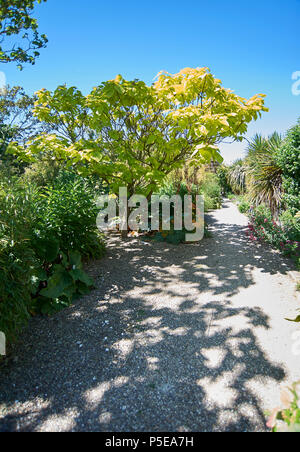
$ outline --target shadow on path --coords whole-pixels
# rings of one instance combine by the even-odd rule
[[[285,376],[284,368],[270,361],[256,337],[256,328],[268,330],[270,326],[268,314],[258,307],[236,306],[231,301],[232,297],[255,284],[251,274],[251,268],[259,268],[267,274],[285,274],[289,269],[287,263],[267,248],[259,251],[245,239],[245,226],[218,223],[212,216],[210,220],[213,230],[213,237],[198,244],[174,246],[132,239],[122,243],[115,237],[110,238],[107,258],[91,265],[90,270],[97,282],[97,289],[68,309],[51,318],[33,319],[14,351],[14,358],[0,368],[0,431],[58,431],[89,431],[246,431],[265,430],[265,418],[259,398],[251,388],[253,382],[264,385],[271,381],[281,382]]]

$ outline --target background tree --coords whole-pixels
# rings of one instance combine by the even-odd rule
[[[32,110],[36,99],[35,96],[31,96],[27,95],[22,87],[16,86],[11,88],[8,86],[0,91],[0,147],[3,153],[4,152],[9,143],[13,141],[23,145],[30,139],[36,136],[47,129],[33,114]]]
[[[54,93],[44,90],[39,92],[34,111],[37,118],[49,124],[54,131],[52,135],[42,135],[31,141],[24,147],[15,147],[13,151],[19,154],[20,158],[31,161],[41,154],[51,152],[55,158],[67,160],[70,164],[75,165],[82,174],[96,173],[109,184],[113,192],[117,192],[120,186],[127,186],[130,193],[141,193],[150,196],[172,170],[182,167],[188,160],[192,166],[207,163],[212,159],[222,162],[222,158],[219,152],[219,145],[226,137],[241,141],[251,120],[258,118],[262,111],[267,111],[264,105],[264,95],[256,95],[247,100],[222,87],[221,81],[213,77],[208,68],[191,69],[187,68],[174,75],[163,73],[159,74],[157,82],[150,86],[139,80],[127,81],[120,76],[113,80],[104,82],[85,97],[76,88],[59,87]]]
[[[40,35],[38,31],[38,25],[37,20],[32,17],[35,4],[46,0],[0,0],[0,62],[5,63],[14,62],[18,63],[18,67],[22,69],[24,63],[34,64],[36,59],[40,54],[39,49],[44,48],[48,41],[46,35],[42,34]],[[17,37],[21,39],[16,41]]]
[[[32,111],[36,97],[27,95],[21,87],[11,87],[8,86],[0,91],[0,161],[12,164],[12,169],[24,167],[16,162],[16,159],[6,153],[7,148],[12,141],[22,146],[29,140],[39,135],[44,132],[49,131],[49,125],[41,122],[34,116]],[[57,166],[51,160],[45,158],[40,164],[36,165],[40,172],[41,167],[46,170],[45,164],[49,163],[51,168]],[[5,166],[9,169],[8,165]]]

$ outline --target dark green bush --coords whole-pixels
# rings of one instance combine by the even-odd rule
[[[30,315],[31,299],[31,295],[33,284],[33,280],[34,274],[39,264],[35,256],[34,252],[30,249],[25,241],[15,244],[7,240],[2,237],[0,247],[0,330],[6,334],[8,342],[16,339],[16,332],[20,330],[26,323]]]
[[[238,204],[238,208],[240,212],[244,214],[249,212],[250,207],[251,207],[249,202],[245,199],[242,197],[239,202]]]
[[[43,201],[39,206],[39,220],[34,232],[38,238],[55,237],[58,241],[60,246],[60,250],[66,253],[71,250],[79,251],[84,258],[90,257],[97,258],[103,256],[103,243],[96,228],[96,220],[98,212],[95,201],[95,190],[92,185],[83,178],[73,173],[66,172],[62,172],[55,181],[53,186],[45,190]]]
[[[217,171],[217,175],[219,180],[219,183],[221,187],[223,196],[227,196],[231,194],[232,192],[231,185],[230,187],[229,180],[229,168],[223,165],[219,167]]]
[[[24,326],[29,316],[31,297],[32,279],[36,270],[40,264],[34,252],[30,246],[30,236],[36,220],[35,215],[35,204],[39,197],[39,192],[33,187],[25,189],[16,176],[7,176],[2,171],[0,182],[0,330],[4,332],[7,336],[8,340],[13,340],[17,330]]]
[[[53,185],[61,170],[61,166],[54,160],[46,159],[42,159],[26,167],[23,176],[23,180],[27,183],[36,185],[40,187],[45,187]]]
[[[285,255],[293,258],[297,265],[298,265],[300,257],[300,219],[290,217],[287,213],[283,214],[281,218],[281,224],[279,224],[274,220],[270,209],[263,205],[260,206],[252,210],[250,219],[249,230],[248,234],[250,239],[254,241],[263,241],[268,243],[280,251]]]
[[[205,210],[206,211],[213,209],[217,209],[221,207],[222,201],[222,189],[217,175],[212,173],[207,173],[200,187],[200,193],[204,196]]]
[[[93,284],[82,268],[82,258],[103,256],[104,249],[103,242],[96,228],[97,209],[94,200],[95,195],[91,185],[78,176],[64,173],[57,180],[53,187],[42,189],[15,176],[6,176],[2,174],[0,181],[0,330],[5,333],[9,341],[14,340],[18,331],[25,325],[31,313],[50,314],[70,304],[74,298],[87,292]]]
[[[277,161],[282,171],[284,194],[284,200],[288,209],[294,214],[300,211],[300,119],[297,124],[287,132],[287,136],[277,154]]]

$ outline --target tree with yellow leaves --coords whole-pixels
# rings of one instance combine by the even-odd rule
[[[49,153],[57,159],[62,159],[73,165],[83,174],[97,174],[108,183],[112,191],[117,192],[120,186],[127,186],[129,194],[140,193],[150,196],[172,170],[182,167],[187,161],[197,165],[215,160],[221,162],[222,158],[219,151],[219,144],[228,137],[237,142],[242,140],[250,122],[257,119],[267,109],[264,105],[264,95],[258,94],[247,100],[224,88],[219,80],[214,77],[208,68],[187,68],[174,75],[164,72],[159,73],[156,81],[151,87],[142,81],[128,81],[119,76],[94,88],[90,94],[85,96],[75,88],[59,87],[52,93],[44,89],[37,93],[38,98],[33,112],[38,119],[51,125],[54,134],[39,136],[22,148],[15,147],[13,151],[24,160],[34,161],[41,154]]]

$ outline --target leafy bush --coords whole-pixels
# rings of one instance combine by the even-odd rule
[[[58,253],[57,257],[51,262],[47,261],[43,261],[43,265],[36,274],[34,279],[35,287],[33,301],[31,305],[34,312],[45,314],[51,314],[66,306],[70,305],[77,296],[86,294],[93,285],[93,282],[83,270],[80,252],[72,251],[67,256],[63,253]],[[50,256],[51,252],[54,257],[56,249],[49,247],[44,255]],[[57,247],[58,250],[58,242]]]
[[[14,340],[18,331],[25,326],[30,314],[37,313],[50,314],[71,303],[74,297],[86,293],[93,284],[82,268],[82,257],[100,257],[104,251],[104,246],[96,228],[96,219],[97,211],[91,186],[78,176],[64,173],[54,186],[45,190],[25,183],[22,179],[15,176],[9,177],[2,176],[0,184],[0,330],[5,333],[9,341]]]
[[[299,216],[295,216],[289,211],[284,211],[280,216],[280,222],[285,231],[289,238],[291,240],[300,242],[300,218]]]
[[[217,209],[221,207],[222,201],[222,191],[220,183],[217,175],[212,173],[206,173],[205,177],[200,187],[200,193],[204,196],[205,210],[206,211],[213,209]]]
[[[183,226],[183,229],[179,231],[174,229],[174,207],[171,203],[170,216],[170,230],[163,230],[162,226],[159,231],[154,233],[150,237],[157,241],[161,242],[165,242],[177,245],[186,241],[186,234],[192,231],[187,231]],[[182,211],[183,215],[184,215],[184,206],[183,201],[185,195],[192,195],[194,205],[196,201],[196,197],[199,193],[199,189],[196,185],[192,185],[188,187],[184,182],[178,183],[180,184],[170,181],[169,181],[160,189],[159,196],[166,196],[171,197],[175,195],[180,195],[182,202]],[[204,227],[204,237],[209,237],[208,225],[205,222]],[[162,213],[162,209],[160,206],[160,225],[162,219],[161,217]],[[183,224],[184,226],[184,216],[182,217]],[[196,220],[195,215],[193,218],[194,222]],[[150,217],[149,219],[149,227],[150,225]]]
[[[245,198],[241,198],[240,202],[239,200],[238,208],[240,212],[244,214],[247,213],[250,209],[250,204]]]
[[[300,253],[299,219],[295,218],[292,223],[287,223],[280,225],[276,223],[269,208],[263,205],[256,208],[251,209],[251,213],[248,236],[253,241],[263,241],[269,243],[275,248],[279,250],[284,254],[293,258],[297,262],[299,261]],[[287,219],[287,216],[283,217]]]
[[[295,214],[300,211],[300,119],[297,124],[287,132],[287,136],[277,153],[277,162],[282,171],[284,194],[284,200],[288,208]]]
[[[32,184],[42,187],[46,187],[52,185],[58,176],[61,169],[61,166],[55,161],[48,159],[42,159],[32,164],[26,168],[23,177],[25,183]]]
[[[16,332],[20,330],[26,323],[29,317],[31,302],[32,281],[35,271],[39,265],[33,251],[30,249],[25,241],[15,244],[2,236],[0,244],[0,330],[6,334],[8,342],[16,339]]]
[[[228,199],[231,200],[235,200],[237,196],[238,195],[232,194],[228,194]]]
[[[36,269],[40,264],[34,252],[30,247],[30,233],[36,220],[34,207],[39,195],[38,191],[32,187],[25,192],[24,188],[15,176],[7,177],[2,173],[0,184],[0,330],[4,332],[9,340],[15,339],[15,332],[21,328],[26,322],[29,316],[30,303],[31,299],[32,278]]]
[[[231,187],[229,183],[229,168],[223,165],[219,167],[217,171],[217,174],[222,191],[222,195],[227,196],[228,196],[233,193]]]
[[[79,251],[84,258],[89,257],[98,258],[103,255],[103,243],[96,228],[96,221],[98,210],[95,201],[95,190],[92,185],[76,174],[68,172],[62,172],[55,182],[53,186],[46,189],[44,198],[39,207],[40,218],[34,232],[38,238],[43,238],[52,237],[56,238],[60,245],[60,250],[66,253],[71,250]]]

